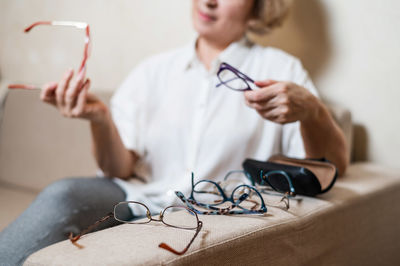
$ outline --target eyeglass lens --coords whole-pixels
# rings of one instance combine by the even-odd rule
[[[122,222],[133,224],[139,224],[148,223],[153,220],[159,221],[161,220],[166,225],[183,229],[196,229],[198,226],[198,220],[196,215],[192,212],[183,207],[179,207],[171,206],[166,208],[162,213],[160,219],[154,219],[149,215],[149,211],[145,205],[139,203],[133,202],[122,202],[117,204],[114,210],[114,214],[116,219]],[[131,209],[134,213],[138,213],[145,214],[142,219],[131,220],[127,219],[124,211],[127,207]]]
[[[219,72],[218,76],[221,82],[226,86],[234,90],[238,90],[240,91],[248,89],[249,87],[248,83],[242,78],[240,77],[230,69],[224,69],[220,72]]]
[[[273,189],[279,192],[283,193],[290,192],[291,190],[290,185],[288,180],[283,174],[277,173],[270,173],[272,174],[267,174],[266,177],[269,183]]]

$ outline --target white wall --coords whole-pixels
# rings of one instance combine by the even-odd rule
[[[262,44],[277,46],[301,58],[314,80],[324,100],[340,104],[351,110],[356,125],[355,137],[356,151],[354,156],[357,160],[366,159],[400,168],[400,138],[396,136],[400,130],[400,2],[393,0],[378,1],[368,0],[295,0],[292,12],[286,24],[270,36],[256,39]],[[23,34],[22,29],[35,20],[83,20],[91,24],[93,41],[92,55],[89,61],[88,74],[92,79],[94,88],[113,90],[120,84],[131,68],[147,56],[185,44],[194,36],[190,19],[190,0],[112,0],[87,0],[83,1],[71,0],[0,0],[0,77],[14,82],[32,82],[39,85],[48,80],[58,80],[66,68],[72,66],[76,68],[80,62],[83,45],[83,33],[72,29],[37,28],[28,34]]]

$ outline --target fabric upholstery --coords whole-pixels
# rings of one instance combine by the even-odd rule
[[[81,250],[67,241],[53,245],[38,252],[29,257],[25,265],[186,265],[262,265],[393,265],[400,260],[400,244],[397,240],[400,236],[400,228],[396,225],[400,216],[400,210],[395,203],[400,201],[400,172],[371,164],[355,164],[350,167],[346,177],[339,179],[335,187],[329,192],[317,198],[299,197],[301,201],[291,200],[291,207],[289,211],[271,206],[265,216],[199,216],[205,226],[189,251],[184,256],[177,256],[159,248],[158,244],[162,241],[182,250],[195,232],[170,228],[158,223],[143,225],[123,225],[87,235],[79,242],[85,247]],[[276,202],[278,198],[271,196],[266,196],[267,203]]]

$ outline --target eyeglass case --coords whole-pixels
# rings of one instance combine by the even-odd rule
[[[333,186],[337,177],[337,170],[334,164],[324,159],[302,159],[292,158],[281,155],[274,155],[266,161],[260,161],[252,159],[246,159],[242,165],[245,171],[249,173],[255,183],[261,184],[262,182],[260,173],[261,169],[265,173],[272,171],[280,170],[284,171],[289,175],[296,193],[299,194],[309,196],[315,196],[329,191]]]

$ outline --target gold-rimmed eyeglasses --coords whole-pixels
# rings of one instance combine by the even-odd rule
[[[113,218],[121,223],[134,224],[146,224],[152,221],[161,222],[168,226],[180,229],[189,230],[196,230],[195,234],[187,245],[182,251],[178,251],[163,242],[159,244],[159,247],[167,250],[177,255],[183,255],[188,250],[202,228],[203,223],[199,219],[197,214],[193,211],[183,206],[169,206],[162,210],[159,215],[159,219],[155,219],[153,218],[149,209],[145,204],[134,201],[127,201],[119,203],[114,206],[114,210],[75,236],[70,232],[69,238],[72,243],[79,248],[84,248],[76,242],[84,235],[91,231],[101,223],[111,218]],[[137,213],[145,213],[145,219],[129,220],[126,216],[126,211],[127,207]],[[181,211],[184,216],[175,214],[177,211]]]

